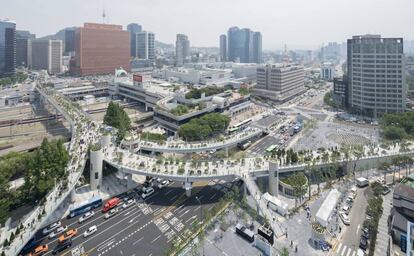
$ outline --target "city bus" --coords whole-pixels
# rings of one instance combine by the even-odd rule
[[[252,145],[252,142],[250,141],[249,141],[242,143],[238,143],[238,147],[242,150],[245,150]]]
[[[229,134],[232,134],[240,130],[238,129],[240,128],[234,127],[233,128],[229,128],[228,131]]]
[[[243,121],[228,128],[228,133],[231,134],[238,131],[242,128],[246,126],[252,122],[252,120],[251,119],[247,119]]]
[[[82,214],[86,212],[96,208],[101,207],[103,202],[101,197],[99,196],[97,196],[90,199],[72,207],[70,210],[69,215],[68,217],[71,218]]]
[[[271,153],[273,151],[277,148],[277,145],[272,145],[265,150],[267,153]]]

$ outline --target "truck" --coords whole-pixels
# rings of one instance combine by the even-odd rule
[[[360,177],[356,179],[356,185],[361,188],[367,186],[368,186],[369,182],[366,178]]]
[[[236,233],[246,240],[250,242],[253,242],[254,240],[254,233],[250,230],[248,229],[243,225],[239,223],[238,223],[235,228],[236,229]]]
[[[103,214],[104,213],[115,207],[119,204],[120,200],[119,198],[115,197],[113,198],[108,200],[104,205],[102,209]]]

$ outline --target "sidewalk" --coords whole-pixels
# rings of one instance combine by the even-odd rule
[[[388,243],[390,238],[388,231],[388,217],[390,214],[392,207],[392,203],[393,193],[390,193],[383,197],[383,213],[379,221],[378,228],[378,232],[376,242],[375,251],[374,255],[378,256],[379,255],[387,256],[388,247]]]

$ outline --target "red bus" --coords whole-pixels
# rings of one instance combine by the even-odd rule
[[[120,199],[116,197],[113,198],[107,201],[104,205],[102,209],[103,214],[104,213],[117,206],[120,201]]]

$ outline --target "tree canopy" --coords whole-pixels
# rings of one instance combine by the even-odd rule
[[[203,140],[208,138],[212,136],[217,133],[224,132],[230,122],[230,118],[228,116],[222,115],[218,113],[210,113],[198,118],[194,118],[189,122],[180,126],[179,131],[179,135],[183,138],[189,141]]]
[[[32,153],[24,152],[19,153],[13,152],[1,157],[0,158],[0,223],[2,223],[10,216],[10,211],[27,203],[33,203],[37,200],[42,198],[54,187],[54,183],[66,178],[65,168],[69,160],[69,156],[63,144],[63,140],[57,140],[50,142],[45,138],[40,147]],[[23,176],[25,181],[24,185],[16,190],[11,190],[8,182]]]
[[[414,135],[414,112],[403,112],[405,113],[385,114],[381,119],[380,123],[383,130],[383,135],[386,139],[393,140],[399,140],[412,138]]]
[[[129,116],[119,104],[112,101],[111,101],[108,106],[107,111],[104,117],[104,124],[111,126],[118,129],[118,140],[122,140],[124,137],[126,133],[131,127],[131,122]]]
[[[197,88],[191,90],[190,92],[186,93],[185,98],[188,99],[200,99],[202,94],[205,93],[205,96],[209,96],[221,93],[227,90],[229,88],[225,87],[209,86],[199,89]]]

